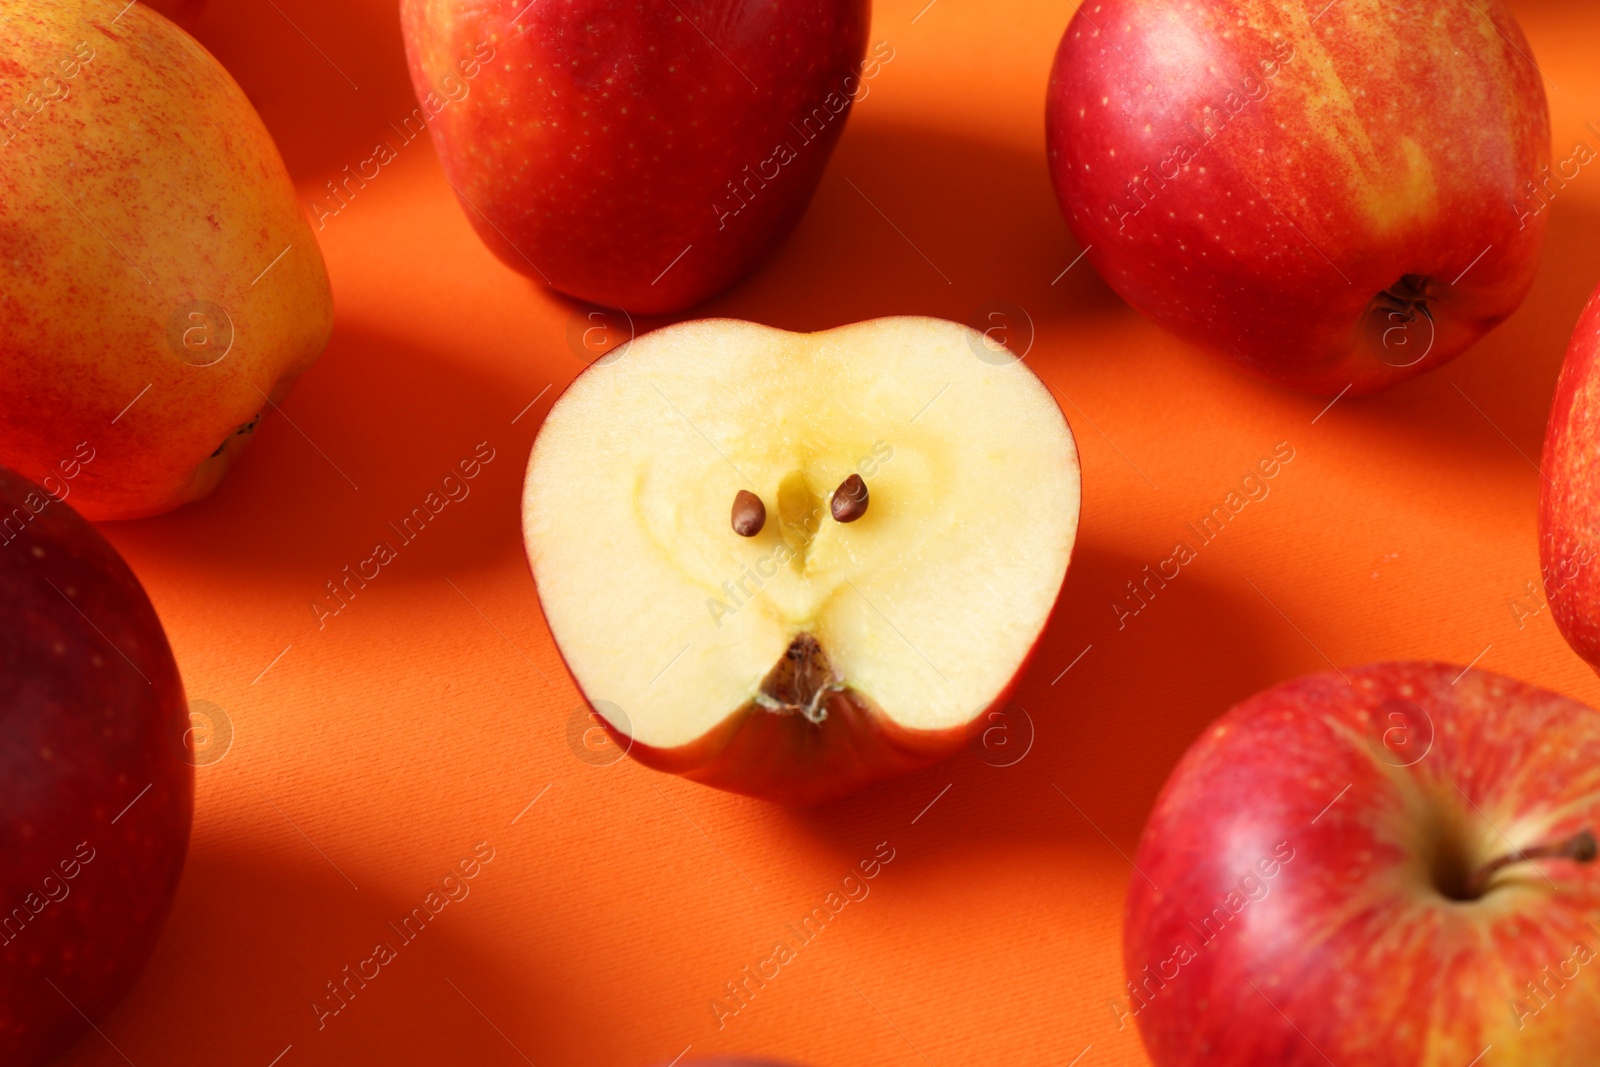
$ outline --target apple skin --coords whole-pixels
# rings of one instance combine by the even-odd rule
[[[1525,38],[1504,3],[1333,3],[1312,23],[1303,4],[1271,5],[1240,0],[1097,0],[1079,7],[1062,40],[1048,86],[1046,127],[1050,170],[1069,228],[1105,281],[1135,309],[1180,337],[1271,381],[1316,394],[1369,393],[1448,362],[1516,309],[1531,286],[1548,216],[1531,182],[1553,194],[1563,182],[1550,172],[1550,125],[1544,91]],[[1425,308],[1375,308],[1374,298],[1410,274],[1427,278]]]
[[[49,1060],[119,1001],[146,964],[171,904],[185,858],[193,805],[193,767],[187,758],[189,717],[179,673],[158,618],[138,581],[112,547],[72,509],[6,469],[0,470],[0,761],[0,994],[0,1063],[28,1067]]]
[[[813,194],[861,84],[870,0],[745,3],[741,0],[682,0],[675,4],[573,0],[486,4],[471,0],[401,0],[401,16],[412,81],[420,102],[444,171],[478,235],[507,265],[576,298],[647,314],[683,310],[728,287],[768,257],[794,227]],[[778,145],[788,145],[794,157],[775,161]]]
[[[206,0],[140,0],[146,5],[191,33],[199,21],[206,5]]]
[[[637,743],[609,722],[601,710],[590,706],[614,743],[643,765],[723,790],[791,806],[813,806],[832,801],[876,783],[930,766],[969,746],[987,725],[982,715],[961,727],[940,731],[909,730],[887,719],[862,695],[848,689],[830,696],[824,704],[828,718],[816,725],[799,715],[773,715],[752,702],[744,705],[695,742],[669,750]],[[1015,691],[1037,647],[1037,640],[1005,688],[988,704],[1001,708]]]
[[[209,493],[250,436],[258,417],[318,357],[332,329],[331,294],[320,251],[273,142],[248,100],[222,66],[182,30],[139,3],[125,9],[83,0],[16,0],[0,27],[0,99],[27,101],[25,125],[1,129],[0,234],[0,461],[58,493],[69,481],[73,505],[91,520],[133,518],[162,512]],[[96,457],[70,475],[62,467],[88,451]]]
[[[1111,1008],[1121,1027],[1135,1021],[1156,1067],[1217,1063],[1245,1067],[1324,1067],[1328,1062],[1383,1067],[1464,1067],[1491,1044],[1493,1063],[1529,1067],[1580,1067],[1600,1059],[1600,984],[1573,975],[1600,962],[1600,867],[1557,858],[1503,868],[1476,901],[1452,899],[1436,888],[1509,851],[1600,826],[1600,714],[1567,698],[1508,678],[1438,663],[1387,663],[1297,680],[1261,692],[1208,727],[1183,758],[1159,795],[1134,860],[1123,931],[1128,986]],[[1537,1000],[1526,982],[1549,988]]]
[[[730,792],[790,806],[809,807],[835,800],[871,785],[939,763],[969,746],[989,725],[980,713],[961,727],[939,731],[907,730],[887,718],[863,695],[849,689],[830,695],[824,704],[828,716],[818,725],[798,715],[773,715],[751,702],[737,709],[713,729],[691,744],[668,749],[641,744],[608,720],[602,710],[590,702],[591,713],[619,749],[645,766]],[[986,706],[1001,709],[1017,689],[1045,634],[1043,629],[1005,687]],[[555,648],[574,685],[583,692],[558,643]]]
[[[1600,289],[1596,290],[1579,318],[1559,376],[1544,443],[1539,518],[1539,547],[1544,587],[1553,618],[1570,646],[1590,665],[1600,671],[1600,575],[1596,574],[1600,545],[1595,532],[1600,515],[1600,471],[1593,461],[1600,444]]]

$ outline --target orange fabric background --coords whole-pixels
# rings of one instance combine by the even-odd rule
[[[538,421],[582,364],[566,341],[572,307],[502,267],[473,236],[424,140],[409,146],[321,232],[339,314],[331,346],[212,498],[163,518],[103,528],[147,585],[177,653],[191,698],[223,707],[237,734],[227,758],[198,772],[194,841],[173,916],[151,967],[103,1032],[136,1065],[423,1063],[649,1065],[720,1052],[757,1052],[822,1065],[1033,1063],[1144,1064],[1134,1028],[1117,1030],[1121,902],[1141,824],[1168,770],[1203,725],[1245,696],[1295,674],[1390,657],[1473,661],[1600,704],[1600,684],[1542,613],[1519,622],[1508,601],[1537,579],[1535,461],[1569,329],[1600,272],[1600,171],[1588,168],[1558,196],[1537,288],[1513,320],[1449,368],[1376,397],[1333,406],[1251,381],[1170,339],[1129,311],[1083,262],[1051,284],[1077,254],[1047,182],[1042,129],[1046,74],[1072,3],[879,0],[872,33],[896,51],[851,119],[814,204],[794,236],[756,276],[697,311],[807,330],[898,312],[968,320],[997,299],[1025,307],[1039,331],[1028,361],[1059,392],[1083,453],[1085,495],[1081,538],[1063,598],[1017,700],[1037,726],[1036,744],[1019,764],[997,769],[968,756],[815,811],[793,811],[709,790],[632,764],[595,768],[574,757],[564,732],[578,702],[539,613],[518,537],[519,484]],[[261,108],[307,201],[412,108],[393,0],[213,0],[197,31]],[[1513,5],[1547,74],[1558,159],[1600,114],[1599,13],[1590,0],[1522,0]],[[471,489],[321,631],[308,605],[483,440],[498,452]],[[1283,440],[1296,459],[1120,633],[1110,601]],[[497,850],[470,888],[320,1031],[310,1004],[482,840]],[[719,1031],[709,1004],[883,840],[896,852],[871,886]],[[80,1066],[124,1061],[92,1032],[65,1059]]]

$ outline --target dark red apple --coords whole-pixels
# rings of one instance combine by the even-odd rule
[[[1157,800],[1135,857],[1125,918],[1126,989],[1111,1006],[1120,1027],[1136,1023],[1156,1067],[1208,1064],[1253,1067],[1505,1065],[1509,1067],[1590,1067],[1600,1056],[1600,945],[1600,869],[1594,863],[1600,819],[1600,714],[1558,694],[1489,673],[1436,663],[1389,663],[1293,680],[1250,698],[1206,729],[1180,762]]]
[[[1600,531],[1600,468],[1595,461],[1600,452],[1600,292],[1597,288],[1577,323],[1559,376],[1544,444],[1539,522],[1539,544],[1544,588],[1553,618],[1570,646],[1591,665],[1600,671]]]
[[[1449,361],[1516,309],[1531,285],[1547,218],[1544,206],[1578,170],[1572,158],[1551,172],[1549,111],[1531,50],[1503,0],[1442,4],[1428,0],[1264,4],[1238,0],[1096,0],[1078,7],[1057,53],[1046,100],[1049,165],[1069,227],[1105,280],[1137,310],[1169,330],[1265,378],[1314,393],[1370,392]]]
[[[110,1009],[130,987],[149,957],[174,895],[184,860],[192,814],[193,784],[185,734],[190,725],[181,681],[160,622],[136,578],[109,544],[80,516],[44,490],[0,467],[0,1063],[15,1067],[45,1063]]]
[[[674,312],[700,302],[743,276],[769,255],[795,225],[818,183],[853,101],[893,52],[886,45],[864,63],[869,0],[691,0],[616,3],[605,0],[401,0],[402,22],[414,88],[446,175],[479,235],[505,263],[571,296],[640,313]]]

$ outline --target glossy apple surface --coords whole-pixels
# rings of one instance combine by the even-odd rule
[[[185,29],[192,32],[203,14],[206,0],[140,0],[145,4]]]
[[[1531,285],[1547,218],[1544,208],[1566,182],[1550,169],[1550,126],[1543,85],[1522,32],[1502,0],[1444,4],[1415,0],[1390,3],[1268,4],[1237,0],[1092,0],[1080,6],[1062,38],[1047,92],[1047,137],[1050,169],[1069,227],[1101,275],[1131,306],[1163,327],[1260,376],[1304,391],[1369,393],[1453,358],[1517,308]],[[1572,179],[1579,163],[1563,162]]]
[[[1592,666],[1600,669],[1600,547],[1600,468],[1595,461],[1600,454],[1600,292],[1597,288],[1578,321],[1559,376],[1544,443],[1539,520],[1539,543],[1544,591],[1554,620],[1571,647]]]
[[[260,416],[319,355],[332,329],[331,295],[320,252],[275,146],[250,103],[225,70],[187,34],[140,4],[123,6],[88,0],[16,0],[0,23],[0,98],[22,103],[0,130],[0,460],[61,495],[90,519],[131,518],[165,511],[208,493],[249,438]]]
[[[1600,985],[1589,972],[1600,967],[1600,877],[1593,834],[1600,830],[1600,713],[1554,693],[1494,674],[1436,663],[1386,663],[1294,680],[1253,696],[1206,729],[1183,758],[1159,796],[1134,859],[1123,934],[1128,985],[1111,1007],[1120,1027],[1136,1024],[1156,1067],[1184,1065],[1430,1067],[1489,1063],[1527,1067],[1575,1067],[1600,1062]],[[1555,855],[1513,863],[1515,852],[1543,847]]]
[[[717,0],[619,4],[597,0],[480,3],[475,0],[402,0],[401,13],[413,84],[448,180],[479,235],[506,264],[566,294],[639,313],[671,312],[695,305],[750,272],[788,235],[809,202],[854,99],[864,95],[885,54],[863,61],[869,18],[869,0],[798,0],[784,3]]]
[[[15,1067],[42,1065],[107,1012],[126,993],[149,957],[179,882],[191,821],[193,788],[186,736],[189,720],[181,681],[160,622],[133,573],[89,524],[43,490],[0,467],[0,856],[0,1062]]]
[[[1045,385],[1016,357],[971,328],[934,318],[886,318],[806,335],[728,319],[682,323],[644,335],[586,369],[553,407],[534,444],[522,505],[526,546],[545,618],[579,689],[620,746],[644,764],[725,789],[786,802],[815,803],[932,762],[961,748],[986,710],[1009,694],[1043,630],[1062,586],[1076,535],[1081,485],[1073,435]]]

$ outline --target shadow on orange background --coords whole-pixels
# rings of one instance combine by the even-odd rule
[[[178,652],[191,698],[212,699],[234,717],[237,751],[200,774],[195,841],[172,921],[147,976],[102,1029],[137,1064],[420,1063],[665,1064],[681,1052],[758,1051],[827,1065],[1070,1060],[1091,1043],[1096,1063],[1146,1062],[1106,1004],[1120,993],[1120,904],[1139,830],[1166,773],[1204,724],[1250,693],[1298,673],[1382,658],[1469,659],[1600,704],[1600,687],[1543,616],[1519,623],[1505,603],[1538,574],[1532,519],[1545,417],[1568,333],[1600,270],[1600,179],[1588,174],[1557,199],[1536,289],[1513,319],[1453,365],[1375,397],[1333,405],[1247,379],[1168,338],[1130,312],[1083,262],[1056,208],[1042,151],[1043,83],[1068,11],[1039,1],[987,8],[945,1],[877,4],[873,36],[894,41],[898,56],[851,120],[814,203],[794,235],[756,275],[696,311],[809,330],[892,313],[934,314],[979,325],[993,304],[1022,310],[1030,363],[1059,396],[1084,456],[1082,535],[1064,593],[1013,704],[1034,724],[1033,746],[1015,766],[994,767],[970,755],[814,811],[787,811],[660,776],[627,762],[601,769],[575,759],[564,733],[578,703],[538,611],[517,528],[521,475],[538,422],[583,363],[565,341],[576,307],[503,268],[474,237],[421,141],[321,232],[339,310],[332,344],[210,499],[159,519],[104,527],[148,586]],[[276,137],[304,201],[412,108],[393,0],[210,0],[196,34],[235,73]],[[311,1001],[472,842],[487,838],[502,852],[476,888],[321,1033]],[[1585,2],[1513,4],[1548,74],[1558,150],[1600,114],[1600,84],[1586,49],[1600,18]],[[801,961],[719,1029],[708,1003],[881,840],[898,858]],[[340,574],[482,440],[497,457],[397,564],[321,625],[314,603]],[[1297,458],[1199,557],[1122,628],[1111,605],[1278,441]],[[91,1033],[65,1062],[110,1065],[123,1059]]]

